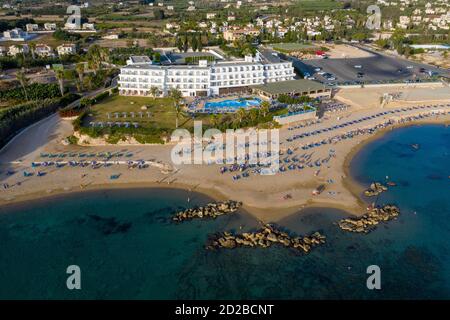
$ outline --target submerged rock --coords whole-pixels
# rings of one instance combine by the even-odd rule
[[[290,237],[288,234],[277,229],[266,223],[261,230],[253,233],[246,232],[241,234],[232,235],[231,233],[226,232],[219,234],[212,238],[206,248],[209,249],[225,248],[244,247],[259,247],[266,248],[277,243],[286,247],[290,247],[306,253],[310,252],[313,247],[325,243],[325,237],[318,232],[313,233],[309,236],[301,237]]]
[[[215,218],[222,215],[236,212],[242,205],[242,202],[235,201],[231,200],[226,200],[228,201],[210,203],[205,206],[196,207],[179,212],[171,219],[174,221],[179,222],[196,218]]]

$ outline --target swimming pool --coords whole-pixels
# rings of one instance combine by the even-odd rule
[[[234,99],[230,100],[230,99],[226,100],[211,102],[206,102],[204,106],[204,109],[213,111],[219,109],[228,109],[231,111],[235,111],[240,108],[245,108],[243,109],[254,107],[258,107],[261,103],[261,99],[256,97],[252,97],[254,98],[246,98],[248,99],[242,98]]]

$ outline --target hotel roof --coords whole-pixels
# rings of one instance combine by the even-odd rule
[[[290,80],[286,81],[269,83],[261,85],[254,86],[253,88],[267,93],[272,95],[287,94],[293,93],[297,94],[301,94],[305,92],[313,92],[318,90],[329,89],[329,87],[314,81],[303,79],[298,80]]]

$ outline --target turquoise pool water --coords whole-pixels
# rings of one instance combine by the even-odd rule
[[[261,99],[255,97],[251,99],[238,99],[226,100],[214,102],[206,102],[204,106],[205,109],[212,109],[210,110],[219,109],[232,109],[236,110],[240,108],[244,108],[255,107],[259,106],[261,103]]]

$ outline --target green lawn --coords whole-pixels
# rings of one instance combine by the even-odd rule
[[[138,122],[140,127],[175,129],[176,113],[172,98],[131,97],[127,96],[113,95],[92,106],[90,113],[93,116],[87,116],[84,121],[84,126],[88,126],[90,121],[101,122]],[[190,129],[193,125],[193,120],[183,113],[179,115],[179,127]],[[197,116],[197,120],[203,120],[205,124],[209,122],[209,116]],[[119,118],[116,120],[114,113],[120,113]],[[128,112],[126,119],[123,117],[122,112]],[[132,118],[130,112],[134,112],[136,117]],[[142,110],[143,105],[147,107],[147,110]],[[111,118],[108,119],[107,113],[110,113]],[[142,118],[140,117],[139,112],[143,113]],[[148,117],[147,112],[150,112],[150,117]]]
[[[275,51],[276,50],[282,52],[291,52],[304,50],[308,50],[316,48],[316,46],[310,44],[294,43],[277,43],[275,44],[271,44],[271,45]]]

